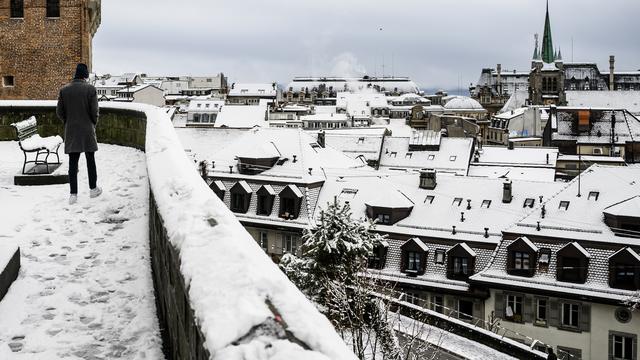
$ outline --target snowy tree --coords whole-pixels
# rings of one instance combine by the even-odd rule
[[[375,247],[383,244],[384,237],[374,232],[375,224],[369,220],[353,219],[349,204],[341,204],[335,198],[321,214],[319,223],[312,229],[304,232],[303,239],[304,243],[301,248],[302,256],[298,257],[288,253],[281,259],[280,266],[294,283],[305,293],[332,322],[338,331],[360,359],[388,359],[392,360],[413,359],[399,344],[392,322],[389,318],[389,303],[373,297],[372,292],[391,292],[390,284],[379,281],[373,276],[367,276],[367,261]]]

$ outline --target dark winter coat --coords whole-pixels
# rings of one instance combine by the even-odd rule
[[[97,124],[99,112],[97,94],[95,87],[81,79],[75,79],[60,90],[57,107],[57,115],[64,124],[65,153],[94,152],[98,150],[95,128]]]

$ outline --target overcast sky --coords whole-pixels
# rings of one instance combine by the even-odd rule
[[[100,73],[142,72],[152,75],[202,75],[223,72],[233,82],[277,82],[285,84],[295,76],[318,75],[383,74],[388,75],[409,76],[424,88],[465,88],[478,80],[481,68],[502,64],[504,69],[529,70],[535,33],[543,33],[545,0],[391,0],[294,0],[108,0],[102,2],[102,23],[94,39],[94,70]],[[608,55],[616,55],[617,70],[640,70],[640,0],[550,0],[550,9],[554,46],[561,47],[564,60],[598,62],[602,70],[608,70]]]

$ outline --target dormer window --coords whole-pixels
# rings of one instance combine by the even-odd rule
[[[481,203],[481,208],[489,208],[491,204],[491,200],[483,200],[482,205]]]
[[[257,192],[257,206],[256,211],[257,215],[264,215],[268,216],[271,214],[276,193],[270,185],[263,185]]]
[[[231,196],[230,201],[230,207],[231,211],[238,213],[246,213],[248,210],[252,194],[252,190],[246,182],[247,181],[242,180],[235,184],[229,191]]]
[[[289,185],[281,191],[279,195],[280,199],[280,204],[279,217],[286,219],[294,219],[298,218],[303,197],[302,193],[297,186],[293,185]]]
[[[224,201],[224,197],[226,190],[226,188],[222,181],[218,180],[216,180],[211,183],[210,187],[219,199]]]
[[[366,214],[369,219],[376,220],[379,224],[388,225],[392,225],[404,219],[410,215],[413,209],[414,203],[401,192],[396,190],[382,194],[378,197],[366,202]]]
[[[446,255],[448,260],[447,269],[447,277],[452,279],[465,280],[474,273],[476,253],[465,243],[459,243],[447,251]]]
[[[557,280],[560,281],[575,283],[586,283],[588,265],[589,263],[590,255],[581,245],[574,241],[557,251]]]
[[[630,290],[640,290],[640,255],[631,248],[627,247],[620,250],[609,257],[609,283],[611,287],[616,288]]]
[[[559,205],[559,209],[567,211],[570,203],[569,201],[560,201]]]
[[[588,200],[592,200],[597,201],[599,196],[599,192],[595,191],[591,191],[588,196]]]
[[[535,203],[535,199],[531,198],[526,198],[523,205],[523,208],[530,207],[528,208],[533,208]]]
[[[508,253],[507,266],[507,272],[511,275],[532,277],[535,271],[536,258],[538,251],[537,246],[530,241],[527,237],[520,237],[507,246]]]
[[[424,274],[426,266],[426,262],[428,251],[428,247],[418,238],[413,238],[405,242],[401,247],[401,271],[410,275],[420,275]]]

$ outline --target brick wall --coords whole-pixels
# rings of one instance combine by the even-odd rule
[[[77,63],[84,62],[91,67],[92,39],[100,20],[100,2],[93,0],[60,0],[60,18],[46,18],[46,0],[24,0],[24,18],[10,18],[10,0],[0,0],[0,99],[57,99],[58,90],[72,78]],[[14,76],[14,87],[5,87],[2,80],[3,76]],[[90,10],[90,3],[93,8],[98,10]]]

